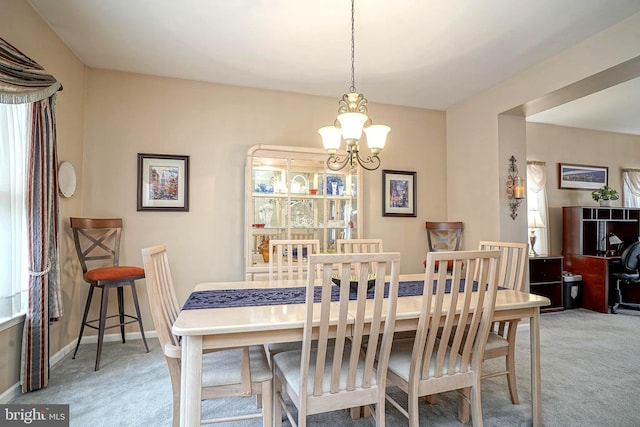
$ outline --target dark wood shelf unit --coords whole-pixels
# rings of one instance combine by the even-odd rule
[[[562,280],[563,260],[562,256],[543,255],[529,256],[529,273],[530,293],[540,295],[549,298],[551,302],[550,306],[541,308],[541,312],[559,311],[564,310],[563,297],[563,284]]]
[[[640,208],[599,207],[563,207],[563,220],[562,243],[565,269],[574,273],[582,275],[583,281],[582,306],[588,309],[605,313],[609,311],[609,293],[614,284],[610,284],[609,276],[611,267],[619,258],[618,245],[611,245],[608,238],[610,234],[614,234],[625,242],[640,237]]]

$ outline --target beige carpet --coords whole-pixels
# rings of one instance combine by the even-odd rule
[[[541,339],[543,418],[545,426],[595,426],[637,427],[640,423],[640,312],[622,310],[616,315],[604,314],[578,309],[541,315]],[[145,353],[141,341],[135,341],[125,344],[107,343],[103,349],[101,371],[93,372],[95,344],[81,345],[76,361],[67,357],[51,369],[51,383],[47,389],[23,395],[9,403],[70,403],[71,426],[169,426],[171,417],[171,390],[166,366],[157,340],[150,339],[151,353]],[[520,405],[511,405],[504,377],[484,380],[482,392],[484,424],[488,426],[529,426],[531,422],[528,327],[518,331],[517,368]],[[456,396],[452,392],[441,395],[437,405],[421,404],[421,426],[460,426],[456,416]],[[346,410],[308,417],[310,426],[373,426],[371,419],[351,420]],[[203,406],[205,414],[209,412],[232,414],[236,411],[255,409],[254,399],[236,398],[205,402]],[[386,412],[387,426],[406,426],[406,420],[388,404]],[[233,426],[261,426],[261,420],[253,420]],[[498,361],[490,361],[484,368],[489,369]],[[402,393],[390,389],[393,394],[402,398]]]

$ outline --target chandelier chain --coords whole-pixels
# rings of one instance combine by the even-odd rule
[[[351,82],[350,93],[356,93],[355,80],[355,17],[354,19],[355,11],[355,0],[351,0],[352,5],[351,6]]]

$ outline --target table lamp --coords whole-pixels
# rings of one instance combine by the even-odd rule
[[[611,250],[611,254],[614,255],[618,254],[620,251],[621,246],[624,242],[615,234],[610,232],[608,238],[610,246],[617,245],[617,246],[616,250]]]
[[[530,241],[530,255],[538,255],[536,252],[534,247],[537,239],[535,232],[535,228],[541,228],[545,227],[540,214],[539,210],[531,210],[528,214],[528,227],[532,229],[529,237]]]

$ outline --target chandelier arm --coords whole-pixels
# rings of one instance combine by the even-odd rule
[[[328,168],[334,171],[338,171],[346,167],[349,162],[350,157],[348,156],[347,155],[343,161],[339,156],[333,155],[332,155],[327,159],[326,164]]]
[[[364,160],[356,151],[355,156],[359,165],[366,170],[371,171],[378,169],[381,163],[381,161],[378,155],[368,156]],[[370,164],[375,165],[371,167],[369,167],[365,165]]]

